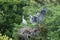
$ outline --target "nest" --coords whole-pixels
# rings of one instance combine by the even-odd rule
[[[39,26],[41,25],[35,25],[37,26],[33,28],[29,27],[24,27],[20,29],[19,28],[18,35],[22,36],[27,40],[29,38],[33,38],[31,39],[35,38],[33,39],[38,38],[40,39],[45,36],[46,37],[48,29],[47,31],[47,27]],[[37,38],[37,36],[38,36],[38,37]],[[40,37],[39,38],[39,36],[40,36]]]

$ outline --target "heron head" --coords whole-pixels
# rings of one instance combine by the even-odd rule
[[[34,16],[30,15],[29,14],[29,18],[32,18]]]
[[[24,19],[24,15],[23,14],[22,19]]]

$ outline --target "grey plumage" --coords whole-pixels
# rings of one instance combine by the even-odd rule
[[[45,7],[40,11],[42,12],[38,13],[34,16],[30,15],[30,21],[32,24],[33,25],[34,25],[38,22],[42,21],[43,18],[45,13],[46,13],[46,7]]]
[[[30,17],[30,21],[32,24],[33,25],[37,24],[36,23],[34,20],[34,18],[31,14]]]
[[[43,18],[45,13],[46,13],[46,7],[44,7],[41,11],[41,12],[36,14],[37,17],[39,21],[42,21]]]

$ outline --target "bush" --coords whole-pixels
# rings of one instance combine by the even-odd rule
[[[9,36],[3,35],[2,37],[2,34],[0,34],[0,40],[12,40],[12,38],[7,37]]]

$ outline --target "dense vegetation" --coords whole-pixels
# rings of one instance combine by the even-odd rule
[[[17,30],[20,28],[23,27],[23,24],[22,24],[22,15],[24,15],[26,20],[27,20],[28,23],[28,25],[32,27],[32,26],[29,20],[29,18],[28,18],[31,13],[31,15],[35,15],[36,14],[36,12],[40,12],[43,7],[46,6],[47,10],[43,20],[44,21],[44,24],[42,26],[44,26],[47,27],[48,30],[48,32],[46,33],[47,34],[47,36],[45,36],[48,40],[60,40],[60,5],[59,5],[60,4],[60,0],[0,0],[0,32],[2,35],[0,35],[0,38],[1,40],[8,40],[8,38],[12,38],[12,39],[10,39],[11,40],[15,38],[17,40],[16,36],[17,36]],[[5,37],[4,35],[6,35]],[[7,36],[9,36],[7,37]],[[5,38],[6,37],[6,38]],[[4,38],[4,39],[3,38]],[[38,39],[37,40],[38,40]]]

